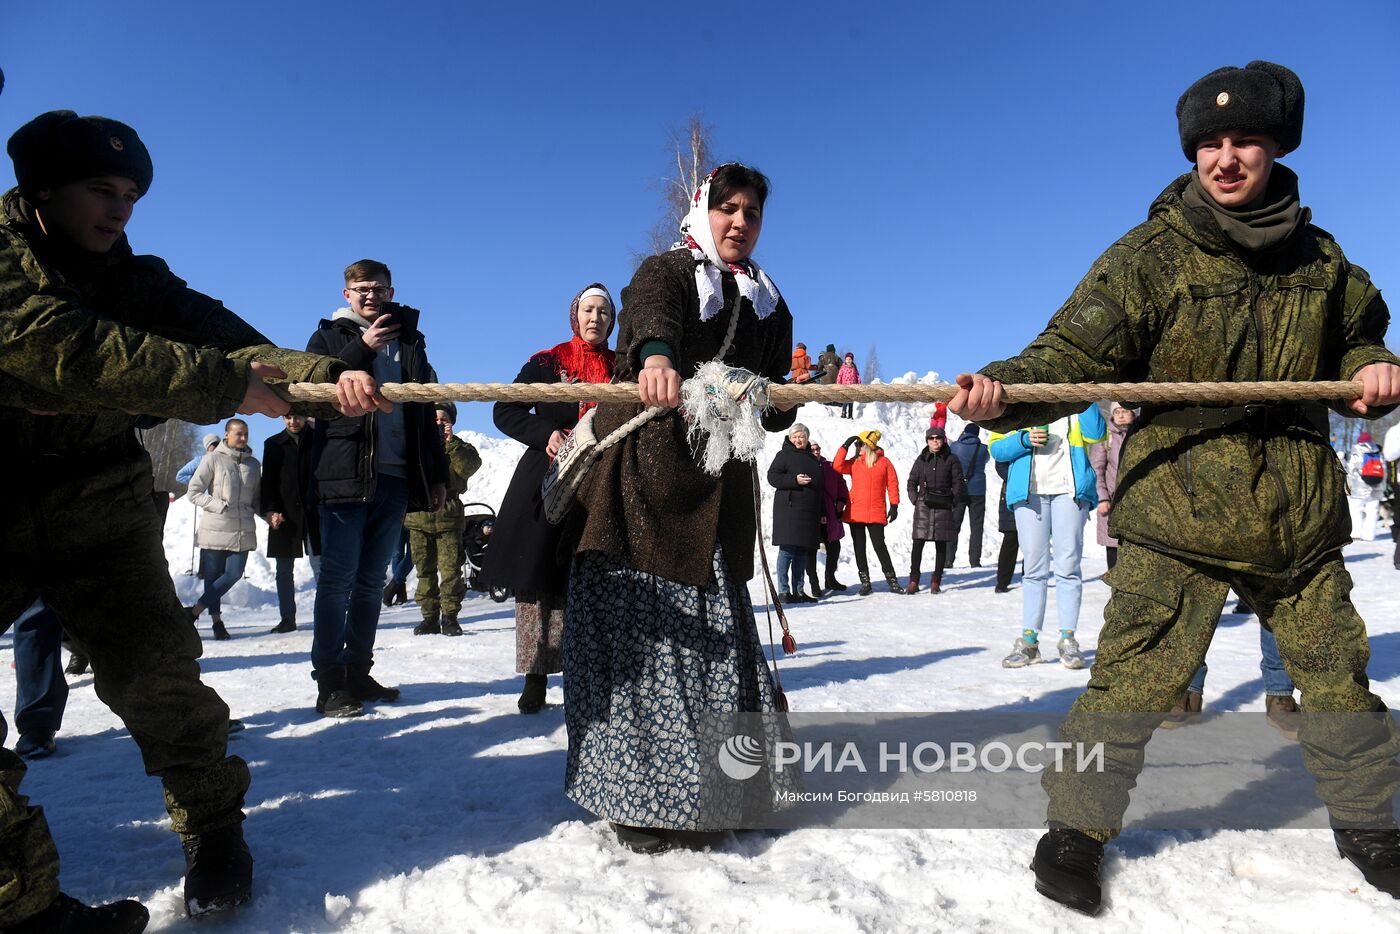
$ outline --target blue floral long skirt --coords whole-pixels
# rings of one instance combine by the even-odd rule
[[[711,583],[705,588],[673,582],[629,567],[610,555],[590,551],[576,557],[570,577],[563,647],[565,714],[569,742],[565,791],[572,800],[605,820],[634,826],[695,831],[711,831],[758,825],[756,816],[773,811],[775,789],[787,783],[766,770],[751,780],[735,781],[717,769],[719,747],[734,730],[726,727],[725,714],[775,712],[775,688],[758,635],[751,602],[744,584],[732,579],[717,543]]]

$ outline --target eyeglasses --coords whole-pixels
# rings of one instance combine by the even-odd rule
[[[361,287],[347,288],[347,290],[356,294],[362,298],[366,298],[372,295],[378,297],[384,297],[388,295],[391,290],[390,287],[382,286],[376,286],[372,287]]]

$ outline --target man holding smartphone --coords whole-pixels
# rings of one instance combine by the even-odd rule
[[[441,433],[435,429],[433,406],[409,402],[385,411],[314,426],[312,468],[321,521],[322,566],[313,613],[312,663],[318,686],[317,712],[334,718],[360,715],[363,701],[396,701],[400,691],[383,685],[370,676],[385,568],[398,541],[406,511],[441,511],[446,497],[447,465]],[[307,349],[356,363],[350,367],[371,371],[379,383],[433,382],[417,310],[394,303],[390,269],[381,262],[365,259],[346,267],[343,295],[349,304],[320,322]]]

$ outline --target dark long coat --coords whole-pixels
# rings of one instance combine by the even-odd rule
[[[955,504],[967,500],[966,487],[959,459],[951,453],[946,444],[935,454],[926,448],[915,461],[909,472],[906,488],[910,499],[915,505],[913,536],[914,540],[933,541],[955,541],[958,531],[952,508],[933,508],[925,504],[924,495],[930,492],[949,495]]]
[[[553,431],[572,429],[579,419],[579,405],[573,402],[497,403],[492,410],[496,428],[528,447],[520,459],[504,497],[485,554],[482,575],[491,585],[508,587],[527,594],[540,592],[559,593],[566,588],[568,567],[556,556],[563,526],[549,524],[544,513],[540,487],[550,462],[545,448]],[[547,354],[536,354],[523,366],[515,383],[558,383],[560,376]]]
[[[309,530],[312,554],[320,554],[320,531],[319,514],[310,495],[312,432],[311,425],[306,425],[296,435],[285,430],[266,439],[263,450],[260,507],[264,514],[278,512],[283,514],[285,522],[277,529],[269,528],[267,540],[267,558],[295,558],[303,556],[303,542]]]
[[[772,541],[774,545],[815,550],[821,538],[821,520],[824,509],[824,488],[821,462],[807,448],[799,449],[786,437],[781,448],[767,471],[767,481],[775,490],[772,515]],[[795,479],[801,473],[812,479],[805,487]]]

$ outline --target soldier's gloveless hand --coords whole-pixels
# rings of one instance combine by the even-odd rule
[[[290,412],[290,402],[265,383],[266,379],[286,379],[286,372],[279,367],[271,364],[255,362],[250,365],[247,389],[244,397],[237,409],[238,414],[245,415],[259,414],[274,417],[279,417]]]
[[[968,421],[981,421],[1000,417],[1005,411],[1004,391],[1001,383],[983,375],[963,373],[958,376],[956,380],[959,390],[948,404],[948,409]]]
[[[1366,414],[1370,405],[1385,406],[1400,403],[1400,367],[1386,363],[1374,363],[1360,369],[1352,378],[1363,383],[1363,393],[1361,397],[1350,402],[1349,407],[1360,415]]]

